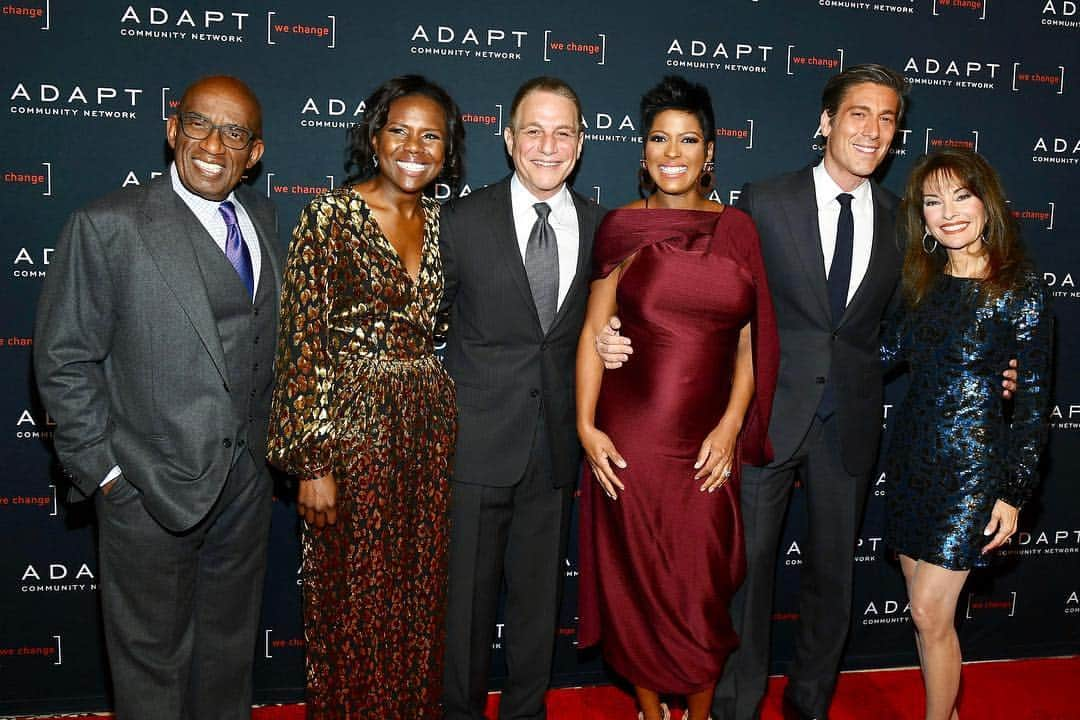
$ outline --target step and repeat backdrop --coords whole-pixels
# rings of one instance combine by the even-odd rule
[[[31,370],[33,317],[55,238],[70,211],[113,189],[145,183],[168,168],[164,129],[184,87],[202,74],[229,73],[248,81],[263,102],[267,152],[249,182],[280,208],[282,245],[303,204],[343,180],[345,130],[364,116],[364,97],[390,75],[419,71],[445,86],[462,107],[468,135],[466,194],[508,173],[501,133],[514,89],[538,73],[561,76],[577,88],[583,101],[586,145],[574,187],[610,208],[634,199],[641,146],[637,101],[664,74],[679,73],[710,88],[716,109],[716,199],[733,203],[742,183],[804,166],[819,157],[823,139],[816,134],[821,86],[829,75],[858,62],[881,62],[902,71],[912,84],[911,103],[880,180],[897,192],[914,160],[930,148],[957,146],[977,149],[1000,171],[1031,253],[1053,293],[1057,318],[1057,368],[1050,439],[1041,491],[1023,514],[1022,527],[994,569],[973,577],[960,602],[962,644],[969,660],[1080,653],[1080,287],[1080,205],[1080,9],[1074,0],[727,0],[657,5],[636,0],[594,0],[579,6],[513,2],[407,3],[214,1],[0,0],[0,36],[5,52],[0,119],[0,213],[0,459],[0,713],[107,708],[108,681],[100,628],[92,509],[63,503],[66,489],[50,450],[53,423],[36,398]],[[912,628],[898,567],[881,541],[882,513],[890,478],[878,476],[858,544],[853,625],[845,668],[890,667],[915,663]],[[300,614],[297,521],[292,502],[284,491],[277,499],[256,669],[257,700],[288,701],[302,698],[304,646]],[[790,660],[804,529],[801,492],[797,487],[779,559],[774,621],[774,670],[782,671]],[[575,649],[576,561],[572,547],[554,677],[557,686],[610,681],[599,657]],[[894,384],[881,414],[887,430],[901,388]],[[493,687],[504,672],[498,628]]]

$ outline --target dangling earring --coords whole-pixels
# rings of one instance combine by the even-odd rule
[[[706,161],[703,166],[703,171],[700,177],[699,181],[702,189],[707,191],[712,186],[712,172],[715,164],[711,161]]]
[[[656,185],[652,178],[648,173],[645,160],[641,158],[639,173],[639,193],[646,198],[652,194],[656,190]]]
[[[377,170],[379,164],[377,156],[373,155],[372,158],[372,162],[373,168]]]
[[[926,254],[931,255],[936,251],[938,244],[937,240],[929,233],[928,229],[924,229],[924,235],[922,238],[922,248]],[[927,244],[928,239],[932,239],[932,245]]]

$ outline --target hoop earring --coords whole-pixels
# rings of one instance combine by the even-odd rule
[[[938,244],[937,240],[930,234],[928,230],[924,230],[924,235],[922,238],[922,248],[927,255],[931,255],[936,251]],[[927,242],[927,238],[931,239],[933,244],[928,246]]]

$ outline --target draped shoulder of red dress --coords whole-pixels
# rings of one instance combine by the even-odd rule
[[[763,464],[771,459],[767,430],[779,361],[777,331],[755,227],[748,215],[730,206],[719,212],[662,209],[616,210],[605,216],[594,244],[594,277],[605,277],[629,256],[635,256],[619,280],[616,296],[622,332],[633,340],[634,356],[621,369],[604,372],[596,413],[596,426],[610,436],[628,465],[617,473],[627,488],[615,502],[608,499],[587,471],[583,481],[580,533],[579,645],[600,644],[606,662],[633,684],[663,692],[694,693],[713,685],[721,674],[726,657],[738,643],[729,616],[730,598],[743,579],[745,563],[739,504],[740,463]],[[732,477],[718,492],[702,493],[693,466],[702,441],[724,414],[731,390],[739,332],[749,322],[752,328],[755,390],[738,443]]]

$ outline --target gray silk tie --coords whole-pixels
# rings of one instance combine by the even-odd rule
[[[541,202],[533,205],[538,215],[528,238],[525,255],[525,268],[542,330],[547,333],[555,317],[557,305],[559,278],[558,248],[555,233],[547,220],[552,208],[546,203]]]

